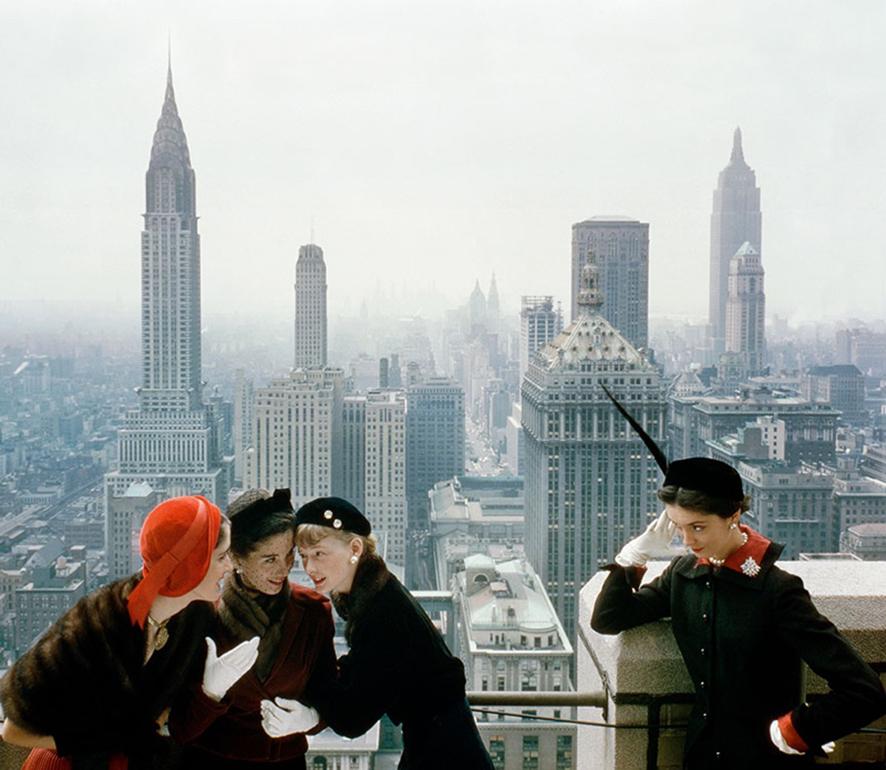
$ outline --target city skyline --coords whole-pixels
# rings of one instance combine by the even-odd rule
[[[758,3],[739,9],[709,9],[697,3],[584,7],[565,5],[561,15],[531,3],[516,7],[504,26],[488,13],[457,14],[455,8],[403,12],[380,44],[396,5],[368,17],[364,9],[264,7],[237,26],[241,5],[226,2],[211,20],[195,6],[171,15],[131,7],[108,10],[86,3],[48,20],[45,9],[1,7],[6,55],[22,61],[39,50],[26,75],[6,83],[19,117],[2,128],[5,177],[0,186],[7,223],[0,241],[10,268],[3,304],[35,300],[129,307],[137,302],[131,221],[139,190],[132,180],[142,165],[170,28],[178,88],[201,174],[204,306],[208,312],[289,318],[292,294],[282,289],[313,223],[328,254],[330,307],[355,309],[376,286],[424,296],[431,285],[444,302],[463,302],[475,279],[497,274],[507,310],[516,311],[520,294],[550,294],[568,300],[570,226],[589,217],[622,214],[650,223],[650,314],[706,317],[709,194],[738,124],[764,194],[768,309],[787,318],[876,317],[885,274],[879,236],[884,197],[876,179],[886,153],[880,115],[859,114],[879,88],[876,77],[882,63],[872,23],[837,40],[829,32],[850,22],[849,10],[816,4],[802,19]],[[790,56],[783,55],[781,32],[788,20],[798,26]],[[609,33],[589,46],[586,32],[602,22]],[[68,196],[68,180],[79,184],[77,204]],[[299,46],[288,46],[287,29],[299,32]],[[835,275],[831,267],[836,251],[845,270]],[[817,55],[825,41],[833,57]],[[56,109],[74,119],[58,123]],[[868,17],[885,11],[871,3]],[[348,60],[334,55],[340,43]]]

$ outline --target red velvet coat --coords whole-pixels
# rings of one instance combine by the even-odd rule
[[[183,743],[191,743],[206,752],[226,758],[258,762],[276,762],[304,755],[308,744],[303,733],[273,739],[261,727],[260,701],[280,696],[312,703],[312,691],[325,688],[336,677],[336,658],[332,640],[334,628],[328,599],[309,589],[293,584],[290,600],[282,619],[283,627],[275,661],[266,680],[262,682],[252,669],[234,685],[219,703],[203,694],[201,681],[194,681],[186,696],[178,700],[169,720],[172,737]],[[230,649],[242,640],[223,624],[219,617],[212,635],[216,641],[219,655]]]

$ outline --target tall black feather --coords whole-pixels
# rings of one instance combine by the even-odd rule
[[[667,474],[668,466],[668,461],[661,449],[657,444],[645,431],[637,421],[610,392],[605,385],[601,385],[602,389],[618,410],[630,424],[652,454],[663,474]]]

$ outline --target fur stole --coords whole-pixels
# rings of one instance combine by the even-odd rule
[[[168,621],[169,642],[145,664],[145,632],[129,620],[126,598],[141,577],[134,576],[108,585],[87,596],[65,613],[9,670],[0,685],[0,700],[7,717],[34,733],[54,736],[61,754],[79,756],[119,752],[147,758],[156,737],[155,718],[171,704],[190,667],[201,664],[205,648],[203,637],[208,629],[213,608],[206,602],[194,602]]]
[[[259,653],[253,669],[261,681],[266,681],[276,660],[276,656],[283,631],[283,619],[292,593],[288,580],[278,593],[272,596],[253,591],[245,587],[237,574],[233,573],[227,579],[218,613],[221,621],[225,627],[234,637],[237,643],[247,640],[256,636],[260,636]]]
[[[383,559],[376,554],[365,556],[358,565],[349,593],[334,593],[332,597],[333,605],[340,616],[346,621],[345,636],[347,643],[351,644],[355,629],[360,625],[375,597],[385,586],[392,576],[388,570]]]

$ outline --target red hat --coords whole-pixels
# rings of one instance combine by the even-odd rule
[[[153,601],[159,595],[177,597],[186,594],[200,583],[208,572],[212,555],[218,540],[221,524],[221,511],[204,497],[197,495],[172,498],[159,504],[146,517],[140,536],[140,549],[143,561],[143,578],[128,596],[128,611],[133,623],[143,627]]]

